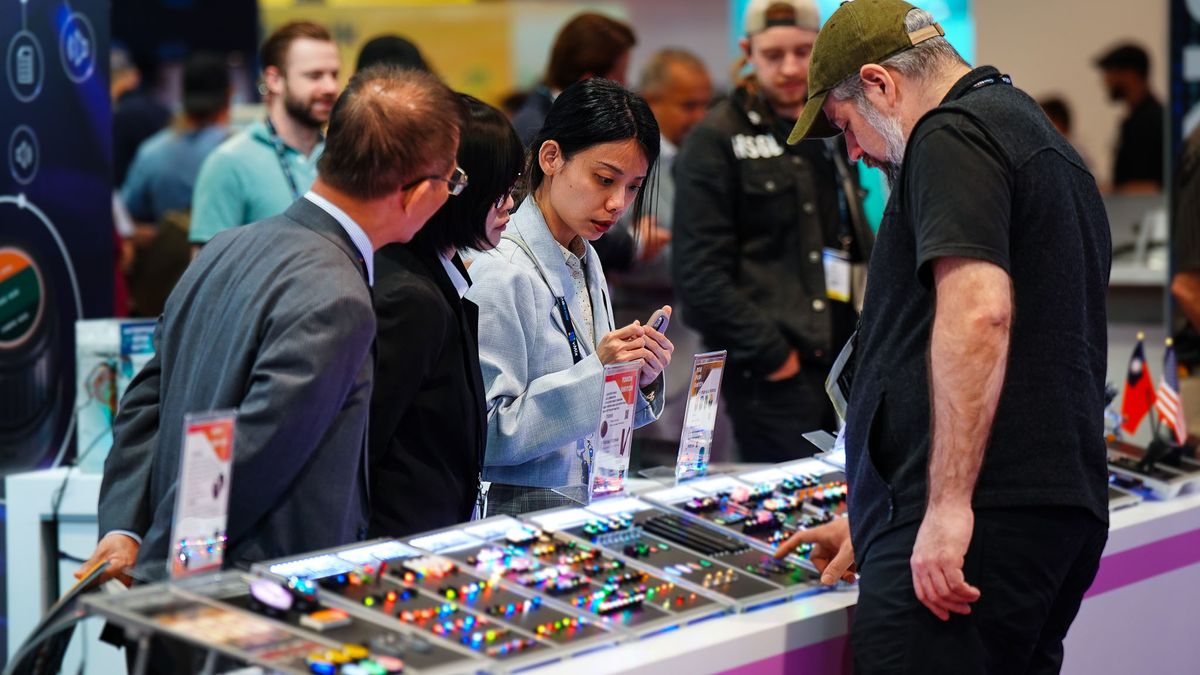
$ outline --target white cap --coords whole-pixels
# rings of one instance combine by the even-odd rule
[[[745,15],[745,35],[750,36],[774,26],[792,26],[816,32],[820,29],[819,13],[814,0],[751,0],[747,7]]]

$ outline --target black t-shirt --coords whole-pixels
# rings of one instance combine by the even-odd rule
[[[1107,339],[1106,296],[1111,249],[1107,218],[1094,180],[1075,151],[1053,128],[1032,99],[1002,80],[994,68],[979,68],[958,81],[941,105],[918,122],[908,144],[902,174],[889,202],[871,260],[846,431],[851,522],[857,554],[864,556],[873,538],[888,527],[919,519],[924,512],[931,431],[928,351],[935,306],[931,264],[940,257],[967,257],[991,262],[1007,272],[1013,285],[1014,313],[1006,375],[973,501],[976,508],[1053,505],[1083,507],[1102,519],[1107,517],[1106,467],[1102,420]]]
[[[1116,186],[1133,181],[1154,181],[1163,184],[1164,166],[1164,108],[1152,95],[1148,95],[1121,124],[1114,169],[1113,182]]]

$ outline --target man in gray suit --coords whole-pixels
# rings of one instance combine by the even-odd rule
[[[111,563],[109,577],[153,581],[166,575],[185,413],[231,408],[237,409],[226,562],[238,564],[347,543],[365,536],[368,514],[365,438],[373,369],[372,344],[376,329],[371,293],[373,251],[391,242],[407,242],[467,178],[455,165],[462,106],[452,92],[429,74],[379,67],[357,74],[334,107],[318,177],[311,191],[279,216],[218,234],[193,262],[169,298],[156,335],[157,354],[131,384],[116,420],[114,445],[106,463],[99,504],[101,541],[85,567],[104,559]]]

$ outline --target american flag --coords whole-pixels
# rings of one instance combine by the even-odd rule
[[[1164,359],[1163,373],[1156,398],[1155,407],[1161,421],[1169,426],[1173,432],[1175,443],[1179,445],[1184,445],[1187,438],[1187,427],[1179,393],[1178,370],[1172,341],[1168,339]]]

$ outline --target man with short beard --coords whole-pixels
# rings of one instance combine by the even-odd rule
[[[268,113],[263,121],[254,123],[218,147],[202,164],[194,192],[189,239],[196,247],[205,244],[218,232],[279,214],[306,192],[316,178],[318,160],[323,149],[322,129],[327,122],[339,89],[338,77],[340,60],[336,45],[326,28],[312,22],[301,21],[284,24],[267,38],[260,52]]]
[[[886,166],[894,186],[869,268],[869,289],[852,355],[845,431],[849,517],[793,536],[779,554],[807,541],[825,584],[861,572],[859,602],[850,636],[858,673],[1057,673],[1063,658],[1063,639],[1097,570],[1107,536],[1106,456],[1102,424],[1107,347],[1106,296],[1111,259],[1109,227],[1096,184],[1077,154],[1030,97],[994,68],[966,65],[929,14],[901,0],[853,0],[832,14],[814,44],[808,103],[789,140],[844,134],[850,158]]]
[[[838,142],[788,147],[785,140],[805,102],[809,59],[820,21],[812,0],[754,0],[746,9],[746,37],[741,43],[754,76],[718,105],[686,137],[675,162],[676,196],[674,204],[672,271],[684,322],[699,331],[707,348],[729,350],[729,363],[722,387],[742,461],[777,462],[812,453],[801,437],[808,431],[836,428],[836,419],[823,387],[831,363],[852,332],[857,319],[850,268],[869,257],[873,235],[862,211],[857,175]]]

